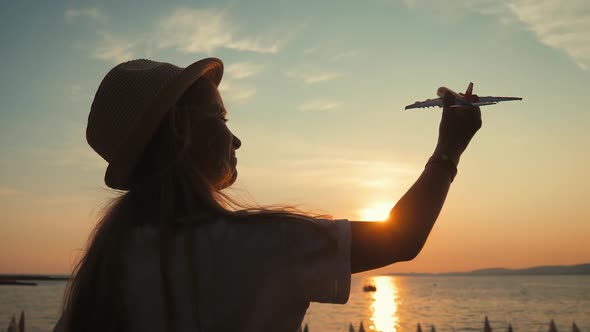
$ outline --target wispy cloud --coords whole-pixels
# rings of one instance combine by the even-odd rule
[[[244,104],[250,101],[256,94],[256,89],[253,87],[238,81],[257,74],[262,70],[263,66],[258,64],[254,64],[249,62],[239,62],[228,65],[225,69],[226,78],[220,84],[219,89],[224,99],[239,104]]]
[[[256,89],[250,86],[237,84],[231,79],[224,79],[219,86],[219,90],[222,95],[222,98],[238,104],[243,104],[247,103],[250,99],[254,97],[256,93]]]
[[[507,14],[508,9],[507,7],[507,3],[502,1],[494,0],[479,0],[463,1],[464,6],[471,11],[473,11],[483,15],[500,15]]]
[[[83,101],[91,101],[93,97],[90,93],[86,91],[78,84],[72,84],[65,92],[67,96],[68,96],[70,101],[75,103]]]
[[[312,47],[304,49],[303,53],[304,55],[308,55],[316,52],[319,48],[319,46],[315,46],[313,47]]]
[[[339,169],[353,169],[364,172],[383,174],[412,174],[415,170],[415,166],[403,163],[393,163],[388,161],[361,159],[357,159],[325,156],[321,157],[306,159],[301,159],[294,161],[290,161],[295,169],[307,169],[328,168],[332,171]]]
[[[307,72],[289,71],[285,74],[289,77],[303,80],[303,82],[307,84],[311,84],[328,81],[333,80],[343,75],[333,72],[312,72],[314,73]]]
[[[304,27],[303,23],[283,33],[274,31],[247,36],[241,31],[245,30],[233,24],[231,18],[226,11],[209,9],[176,8],[172,12],[155,21],[155,26],[146,34],[139,36],[130,36],[124,33],[118,35],[108,32],[101,32],[92,55],[93,58],[115,63],[119,63],[131,59],[139,54],[143,56],[148,56],[158,49],[171,49],[183,53],[201,53],[209,55],[220,49],[227,49],[264,54],[273,54],[278,53],[285,43]],[[259,65],[242,63],[232,68],[228,68],[229,72],[235,74],[233,78],[238,79],[254,75],[263,68]],[[66,17],[78,17],[84,15],[104,15],[99,11],[93,11],[67,10]]]
[[[463,8],[468,12],[494,17],[504,24],[513,24],[520,25],[525,29],[531,31],[540,42],[549,47],[561,50],[575,63],[583,70],[590,70],[590,3],[586,0],[571,0],[566,3],[556,0],[547,0],[543,1],[533,0],[456,0],[450,6],[456,8]],[[428,3],[424,0],[405,0],[406,5],[411,8],[416,9],[428,8]]]
[[[173,48],[184,53],[201,53],[210,54],[219,48],[223,48],[260,53],[277,53],[286,40],[277,38],[249,37],[238,36],[236,28],[232,27],[231,20],[225,12],[206,9],[179,8],[160,20],[158,28],[158,47],[163,48]]]
[[[33,152],[39,156],[44,158],[51,166],[62,166],[71,167],[84,170],[89,170],[104,169],[106,162],[86,144],[81,143],[77,144],[68,143],[68,144],[57,149],[37,149]]]
[[[585,0],[571,0],[564,4],[563,2],[554,0],[548,1],[514,0],[508,2],[508,7],[520,22],[524,23],[528,30],[532,31],[542,43],[550,47],[564,50],[567,55],[582,69],[587,70],[590,68],[590,3]]]
[[[308,111],[331,111],[336,109],[342,105],[342,103],[337,101],[322,99],[313,99],[315,100],[310,100],[303,103],[298,107],[299,111],[307,112]]]
[[[64,14],[64,17],[67,22],[71,22],[77,19],[85,19],[87,18],[103,23],[107,21],[107,17],[105,13],[103,13],[99,8],[93,7],[95,8],[81,8],[75,9],[71,8],[66,10]]]
[[[407,6],[411,8],[416,6],[416,2],[417,4],[418,0],[403,0],[403,3]]]
[[[0,187],[0,197],[5,197],[12,196],[18,193],[19,192],[15,189],[10,187]]]
[[[224,71],[226,75],[227,75],[231,78],[236,80],[245,78],[256,75],[262,70],[263,66],[258,64],[254,64],[249,62],[240,62],[234,63],[229,65],[225,67]]]
[[[134,46],[134,43],[127,41],[123,39],[113,37],[112,34],[105,32],[98,34],[102,37],[98,42],[94,51],[93,56],[94,58],[115,63],[120,63],[129,60],[133,58],[132,50]]]
[[[106,165],[106,161],[95,152],[88,144],[85,139],[85,126],[81,126],[73,123],[69,123],[64,128],[65,136],[62,144],[54,148],[45,148],[39,147],[32,150],[32,154],[37,158],[45,161],[49,166],[65,167],[69,167],[81,170],[99,170],[104,169]]]
[[[37,197],[35,199],[35,203],[46,206],[56,207],[59,206],[79,206],[85,203],[87,204],[91,202],[93,203],[95,202],[86,195],[74,194],[69,194],[65,195],[56,195]]]
[[[356,50],[349,50],[335,55],[331,57],[331,60],[336,61],[346,58],[354,57],[358,55],[360,53]]]
[[[416,169],[415,165],[396,162],[366,159],[334,157],[328,151],[326,155],[296,160],[290,159],[281,161],[269,167],[280,167],[283,171],[282,175],[287,179],[292,179],[298,185],[305,185],[312,184],[317,187],[320,183],[324,186],[343,186],[354,187],[361,191],[390,190],[401,182],[405,182],[410,178],[415,175]],[[248,169],[248,173],[254,176],[269,176],[268,168],[263,168]]]

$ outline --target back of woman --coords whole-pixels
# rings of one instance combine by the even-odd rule
[[[466,109],[452,108],[452,96],[444,96],[444,107],[437,146],[417,181],[393,208],[387,220],[381,223],[350,222],[346,220],[328,220],[286,208],[249,207],[238,203],[222,191],[234,183],[238,175],[236,151],[243,143],[226,127],[227,112],[217,88],[222,78],[223,66],[219,59],[207,58],[196,62],[185,68],[166,63],[142,59],[129,61],[116,66],[105,76],[96,93],[89,116],[86,134],[89,145],[109,163],[104,177],[106,185],[120,192],[94,230],[84,256],[77,267],[67,290],[63,313],[54,331],[98,332],[109,331],[296,331],[300,325],[310,302],[346,303],[349,295],[351,274],[381,267],[400,261],[411,260],[420,252],[437,218],[457,169],[458,159],[481,124],[479,109],[473,106]]]
[[[326,230],[320,232],[305,224],[278,221],[271,224],[248,224],[230,223],[220,218],[216,223],[188,231],[179,231],[175,236],[174,247],[171,251],[169,290],[172,303],[166,303],[161,275],[159,270],[158,231],[151,227],[144,227],[136,230],[124,257],[124,290],[125,306],[129,311],[130,331],[166,331],[166,312],[171,315],[174,331],[197,331],[197,326],[205,331],[297,331],[310,301],[337,303],[345,303],[348,297],[350,272],[349,244],[344,241],[348,236],[349,230],[346,221],[325,221],[322,225]],[[333,236],[335,248],[329,247],[330,242],[325,236]]]

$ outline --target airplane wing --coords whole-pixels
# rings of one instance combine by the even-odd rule
[[[479,102],[482,103],[488,103],[486,102],[495,103],[505,101],[522,100],[522,98],[518,97],[499,97],[487,96],[481,97],[480,95],[479,100]]]
[[[477,106],[494,105],[500,102],[505,101],[522,100],[522,98],[518,97],[499,97],[485,96],[483,97],[479,97],[479,102],[471,102],[472,107],[473,106]]]
[[[418,102],[418,101],[413,104],[406,106],[405,109],[421,108],[434,107],[436,106],[441,107],[443,106],[441,98],[438,98],[434,99],[428,99],[424,101]]]
[[[474,103],[470,103],[474,106],[478,106],[493,105],[497,104],[499,102],[472,102]]]

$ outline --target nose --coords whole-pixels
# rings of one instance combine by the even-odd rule
[[[233,139],[232,144],[234,149],[239,149],[241,147],[242,143],[241,141],[237,136],[233,135]]]

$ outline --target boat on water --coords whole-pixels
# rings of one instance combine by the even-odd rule
[[[376,291],[376,286],[374,285],[367,285],[363,286],[363,291],[366,292],[372,292]]]

